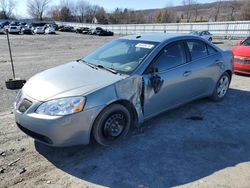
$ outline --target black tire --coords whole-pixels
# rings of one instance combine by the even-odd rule
[[[127,108],[126,109],[123,105],[117,104],[113,104],[103,110],[98,116],[95,121],[93,129],[93,134],[94,138],[98,144],[105,146],[109,146],[113,144],[115,142],[124,138],[128,133],[130,129],[130,126],[132,122],[131,116]]]
[[[224,72],[217,82],[217,83],[213,92],[212,96],[210,98],[214,101],[222,101],[225,97],[227,93],[231,80],[231,76],[226,72]],[[220,87],[222,87],[222,83],[221,83],[224,79],[225,81],[224,88],[220,90]],[[227,78],[227,82],[226,84],[226,80]]]
[[[5,81],[6,87],[8,89],[14,90],[17,89],[21,89],[26,82],[26,80],[16,80],[10,79]]]

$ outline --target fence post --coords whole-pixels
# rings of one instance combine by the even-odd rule
[[[229,25],[229,23],[227,23],[226,26],[226,39],[228,37]]]

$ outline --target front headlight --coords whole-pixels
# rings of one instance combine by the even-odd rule
[[[42,103],[38,108],[37,107],[36,113],[40,114],[44,114],[54,116],[60,116],[67,115],[79,112],[83,110],[86,100],[86,98],[84,97],[67,97],[69,98],[65,98],[57,99]]]

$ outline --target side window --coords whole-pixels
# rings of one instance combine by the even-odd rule
[[[194,60],[195,60],[206,57],[208,54],[207,50],[206,45],[204,42],[197,40],[193,40],[195,41],[187,41],[187,45],[190,53],[191,55],[191,59]]]
[[[214,54],[218,51],[214,49],[214,48],[207,44],[207,48],[209,56],[210,55]]]
[[[249,38],[245,40],[242,44],[244,46],[250,46],[250,38]]]
[[[153,64],[154,67],[159,69],[157,70],[160,71],[161,71],[170,69],[175,67],[186,63],[186,57],[185,50],[183,44],[184,43],[180,43],[167,47],[162,51],[160,55],[157,59]]]

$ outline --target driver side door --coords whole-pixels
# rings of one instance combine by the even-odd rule
[[[143,75],[145,88],[144,93],[144,117],[149,118],[166,110],[186,102],[192,97],[194,90],[192,83],[192,72],[190,69],[190,63],[188,63],[188,57],[186,49],[184,42],[180,41],[171,44],[167,46],[160,52],[156,58],[151,64]]]

